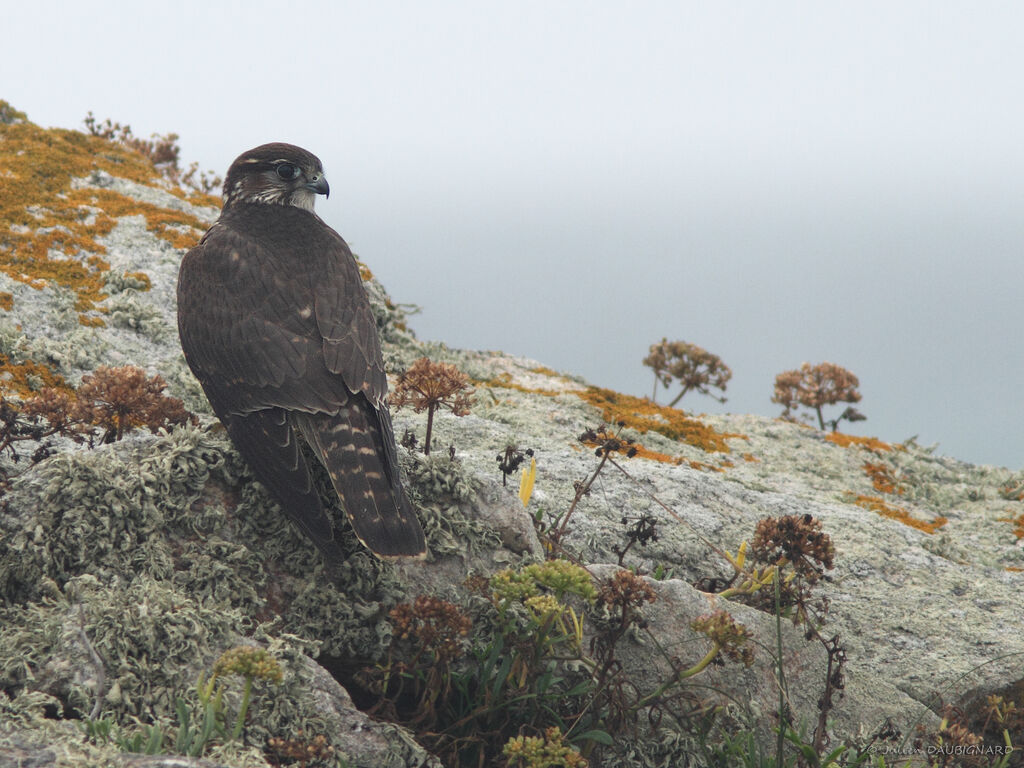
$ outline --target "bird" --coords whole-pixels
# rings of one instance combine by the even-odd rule
[[[238,451],[291,520],[331,562],[343,557],[333,522],[318,491],[307,454],[324,466],[355,534],[366,548],[383,559],[424,557],[425,536],[401,481],[393,428],[386,400],[388,387],[377,327],[355,258],[343,238],[314,212],[315,199],[331,191],[319,158],[298,146],[280,142],[261,145],[241,154],[228,169],[223,186],[223,206],[218,219],[181,261],[177,290],[178,331],[185,359]]]

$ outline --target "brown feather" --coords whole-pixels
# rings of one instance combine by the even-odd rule
[[[217,222],[181,262],[178,290],[179,333],[186,359],[243,457],[296,523],[325,552],[335,557],[337,548],[320,500],[312,491],[308,467],[297,449],[295,428],[301,432],[329,473],[358,537],[381,556],[421,556],[425,551],[423,532],[402,487],[392,427],[385,403],[387,384],[376,326],[355,260],[344,240],[311,211],[294,205],[246,201],[247,191],[262,202],[270,198],[266,186],[287,183],[274,176],[274,162],[288,161],[310,173],[322,172],[317,158],[292,145],[273,144],[243,154],[230,169],[224,186],[228,201]],[[280,199],[290,199],[286,188]]]

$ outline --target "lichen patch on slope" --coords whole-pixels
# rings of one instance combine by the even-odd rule
[[[120,216],[142,215],[150,231],[176,248],[185,248],[195,243],[207,224],[186,211],[155,205],[109,189],[100,189],[76,184],[74,180],[102,173],[153,187],[165,188],[152,164],[140,154],[107,140],[76,131],[41,128],[29,122],[0,125],[0,270],[12,279],[38,289],[56,285],[73,292],[80,322],[88,326],[103,325],[104,285],[111,267],[103,257],[107,248],[98,240],[111,232]]]

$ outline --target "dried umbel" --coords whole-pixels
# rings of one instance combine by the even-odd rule
[[[148,427],[154,433],[161,428],[188,422],[197,423],[196,418],[185,409],[181,400],[163,394],[166,384],[159,375],[149,378],[141,368],[130,366],[115,368],[100,365],[93,374],[83,375],[71,413],[72,420],[93,424],[104,429],[103,443],[110,443],[120,439],[128,432],[140,426]]]
[[[661,342],[650,347],[648,356],[643,360],[643,364],[654,370],[655,382],[651,400],[655,400],[658,382],[667,388],[674,379],[682,385],[682,391],[668,404],[671,408],[690,391],[696,391],[709,396],[721,402],[725,402],[725,397],[712,395],[709,389],[714,388],[724,392],[732,374],[731,369],[717,356],[696,345],[681,341],[670,342],[664,337]]]
[[[419,359],[406,371],[400,375],[394,392],[389,399],[391,405],[398,409],[410,404],[416,413],[427,411],[428,418],[423,452],[428,455],[430,451],[434,412],[443,406],[457,416],[467,416],[473,401],[472,396],[473,389],[469,383],[469,377],[453,365],[435,362],[424,357]]]
[[[270,737],[267,741],[268,750],[278,759],[277,765],[287,765],[296,763],[300,766],[314,765],[321,762],[326,763],[334,758],[335,750],[328,742],[325,735],[319,734],[311,738],[306,738],[304,731],[300,729],[295,738]]]
[[[598,601],[611,608],[618,607],[623,611],[640,609],[644,603],[655,602],[656,594],[648,582],[631,571],[624,569],[618,571],[614,576],[602,585],[598,593]]]
[[[446,662],[462,656],[465,639],[472,628],[472,621],[452,603],[435,597],[419,595],[412,604],[400,604],[390,611],[395,640],[413,640],[420,649],[431,652],[438,662]]]
[[[841,402],[857,403],[863,398],[857,389],[859,382],[858,378],[848,370],[830,362],[824,362],[813,366],[805,361],[799,370],[786,371],[777,375],[775,381],[775,391],[771,401],[784,406],[783,418],[794,420],[793,410],[801,406],[812,410],[816,413],[820,429],[824,430],[827,425],[821,408]],[[837,418],[827,422],[835,432],[841,420],[858,421],[867,418],[850,406]]]
[[[815,584],[826,569],[833,569],[835,550],[831,537],[821,530],[821,521],[808,514],[800,516],[791,515],[772,518],[764,518],[758,522],[751,548],[752,555],[756,561],[770,565],[787,563],[810,584]]]

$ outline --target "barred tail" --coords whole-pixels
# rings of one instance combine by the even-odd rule
[[[381,557],[422,557],[426,550],[423,530],[401,485],[389,419],[387,414],[379,412],[360,395],[356,395],[336,414],[291,412],[292,420],[319,457],[327,470],[357,537],[368,548]]]

